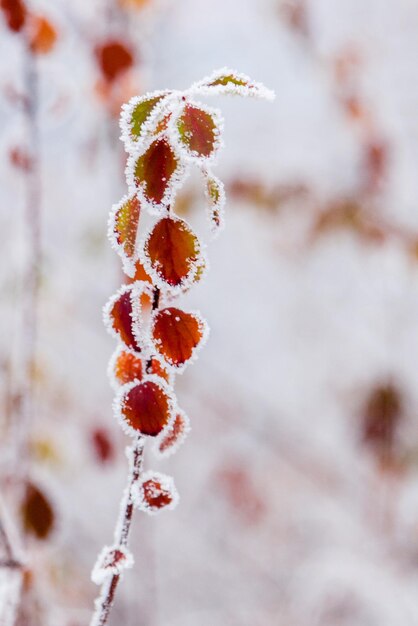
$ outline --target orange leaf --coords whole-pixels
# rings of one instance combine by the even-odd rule
[[[21,514],[24,528],[27,533],[32,535],[39,539],[43,540],[48,537],[53,528],[55,520],[54,512],[51,504],[43,492],[32,483],[27,483],[24,496],[21,506]]]
[[[202,341],[207,331],[206,323],[197,314],[187,313],[177,308],[169,307],[158,311],[154,318],[152,328],[152,338],[156,349],[166,362],[172,366],[180,369],[185,363],[191,359],[197,347]]]
[[[197,270],[197,266],[202,264],[202,257],[200,253],[200,245],[197,237],[189,227],[186,222],[178,218],[166,217],[157,222],[145,242],[144,249],[144,266],[156,281],[174,288],[178,287],[182,288],[185,284],[193,279]]]
[[[121,388],[121,392],[115,403],[115,413],[121,420],[122,426],[127,433],[136,436],[140,434],[154,437],[158,435],[168,423],[172,413],[172,400],[169,394],[168,388],[162,380],[155,376],[149,376],[140,382],[134,381]]]
[[[128,350],[118,348],[111,362],[110,366],[111,370],[110,373],[118,385],[123,385],[134,380],[140,381],[143,376],[143,362],[141,358]]]
[[[145,373],[156,375],[168,382],[169,382],[169,374],[157,357],[152,357],[146,361],[146,365],[141,357],[121,346],[117,348],[109,364],[109,375],[115,387],[131,382],[135,380],[141,381]]]
[[[57,32],[55,28],[49,20],[42,16],[31,15],[29,22],[29,44],[31,49],[34,54],[48,54],[53,48],[57,39]]]
[[[132,279],[134,281],[138,281],[138,280],[152,283],[152,279],[151,278],[147,273],[142,263],[138,260],[136,260],[135,265],[135,273]]]
[[[167,370],[160,361],[160,360],[153,356],[148,363],[148,373],[153,374],[162,378],[169,383],[170,381],[170,376]]]

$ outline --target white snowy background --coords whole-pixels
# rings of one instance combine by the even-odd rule
[[[185,87],[220,66],[232,66],[277,91],[274,103],[216,98],[225,116],[225,146],[215,171],[229,188],[225,231],[209,248],[211,271],[184,301],[199,309],[211,325],[210,339],[197,361],[178,380],[178,400],[191,419],[192,433],[175,456],[158,462],[148,453],[145,465],[173,475],[180,494],[179,508],[154,518],[137,513],[130,542],[136,565],[123,578],[109,624],[115,626],[418,626],[418,256],[411,249],[418,236],[418,4],[413,0],[305,0],[306,29],[291,26],[296,5],[275,0],[150,0],[144,9],[127,11],[121,19],[110,1],[32,2],[56,23],[60,37],[53,52],[39,60],[42,191],[42,275],[37,346],[36,402],[31,425],[31,475],[53,502],[57,526],[45,543],[29,539],[24,549],[32,572],[34,609],[27,626],[83,626],[88,624],[96,588],[90,580],[91,568],[103,544],[110,543],[126,473],[125,438],[111,414],[112,393],[105,372],[115,344],[102,325],[102,306],[121,282],[120,262],[106,239],[108,211],[125,192],[123,154],[117,122],[94,92],[98,74],[93,52],[96,41],[111,34],[131,42],[138,54],[134,77],[139,91]],[[7,475],[11,391],[19,382],[19,367],[24,341],[22,334],[23,277],[28,258],[24,206],[26,176],[9,162],[9,149],[26,141],[22,115],[6,98],[6,85],[21,86],[23,61],[20,41],[0,22],[0,242],[2,413],[1,472]],[[362,443],[362,414],[372,389],[389,381],[397,387],[404,407],[397,440],[402,469],[382,470],[371,447]],[[344,222],[314,237],[318,216],[343,197],[360,199],[365,169],[363,147],[371,137],[387,145],[387,162],[378,184],[363,201],[368,218],[390,231],[388,236],[366,237]],[[339,99],[334,63],[347,49],[356,51],[352,83],[371,121],[366,128],[344,112]],[[233,192],[236,181],[255,182],[268,194],[287,187],[303,190],[268,206]],[[189,183],[188,221],[207,239],[203,194],[193,179]],[[101,464],[92,444],[92,432],[99,427],[108,433],[114,449],[113,459]],[[6,598],[8,573],[1,573],[2,598]]]

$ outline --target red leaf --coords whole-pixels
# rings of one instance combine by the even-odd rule
[[[128,177],[132,185],[138,189],[146,202],[156,209],[170,204],[172,191],[175,183],[177,182],[182,170],[179,160],[166,138],[162,137],[154,141],[142,155],[137,158],[132,158],[128,165]]]
[[[129,348],[137,352],[141,352],[142,348],[138,340],[141,312],[144,306],[150,303],[150,296],[147,292],[148,285],[139,280],[138,282],[123,286],[115,295],[111,297],[104,310],[104,322],[111,334],[120,339]]]
[[[124,570],[132,567],[134,561],[132,555],[128,550],[126,546],[120,545],[111,547],[105,546],[99,555],[92,572],[92,581],[99,585],[103,584],[111,575],[116,575],[121,574]]]
[[[197,270],[197,266],[201,264],[200,247],[197,237],[185,222],[179,218],[166,217],[156,223],[145,243],[144,250],[145,255],[144,262],[145,267],[150,273],[154,273],[154,278],[160,283],[166,284],[171,287],[181,287],[193,278]]]
[[[0,0],[0,9],[3,11],[4,17],[9,28],[11,30],[15,32],[20,32],[25,24],[27,16],[27,12],[25,4],[20,0]]]
[[[177,308],[172,307],[159,310],[154,318],[152,328],[152,338],[156,349],[167,363],[175,367],[182,367],[185,363],[191,359],[197,347],[201,342],[204,336],[206,329],[205,323],[198,315],[185,312]]]
[[[157,472],[150,471],[145,473],[142,477],[141,481],[135,486],[134,493],[134,501],[137,507],[151,514],[159,513],[164,508],[172,509],[176,506],[178,499],[178,494],[171,477],[165,475]]]
[[[109,40],[97,46],[96,51],[96,57],[100,68],[104,77],[108,82],[112,82],[119,78],[123,74],[133,65],[133,55],[131,49],[123,42],[116,40]]]
[[[176,123],[177,130],[180,143],[190,157],[199,158],[207,158],[211,157],[219,146],[220,123],[216,111],[202,108],[191,104],[186,104]]]
[[[27,483],[25,492],[21,508],[21,514],[24,528],[27,533],[32,535],[41,540],[46,539],[50,534],[54,526],[55,518],[53,508],[45,494],[37,487],[31,483]]]
[[[168,393],[168,389],[161,379],[155,377],[149,377],[141,382],[135,381],[126,385],[122,388],[120,397],[117,399],[115,407],[117,415],[121,418],[123,427],[128,434],[133,435],[141,434],[154,437],[158,435],[167,424],[171,416],[172,410],[172,401]]]
[[[109,434],[105,428],[99,427],[93,430],[91,434],[91,440],[95,454],[98,460],[102,463],[106,463],[111,461],[114,459],[115,453],[114,447]]]

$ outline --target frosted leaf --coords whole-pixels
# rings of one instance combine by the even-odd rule
[[[132,498],[135,506],[141,510],[150,514],[158,514],[162,509],[170,510],[174,509],[177,505],[179,498],[178,493],[175,487],[172,477],[153,471],[148,471],[143,474],[140,481],[133,486],[132,491]]]
[[[175,417],[162,432],[160,436],[156,440],[154,448],[154,453],[160,457],[167,457],[175,453],[186,438],[190,430],[190,421],[186,414],[182,411],[178,410]]]
[[[238,72],[229,68],[222,68],[215,71],[209,76],[193,84],[186,93],[205,95],[238,95],[246,97],[254,97],[269,100],[274,100],[275,96],[274,92],[266,88],[263,84],[253,81],[246,75]]]
[[[160,359],[155,356],[144,358],[133,351],[120,344],[116,349],[109,362],[108,374],[112,387],[117,391],[120,386],[135,380],[141,381],[145,373],[156,375],[163,379],[170,385],[170,375]]]
[[[136,353],[123,345],[119,345],[116,349],[109,362],[108,370],[108,374],[112,387],[116,390],[118,390],[120,386],[135,380],[141,381],[144,371],[143,359]]]
[[[141,261],[140,260],[136,260],[135,265],[135,273],[133,277],[132,277],[134,281],[138,281],[139,280],[151,283],[152,285],[152,280],[145,270]]]
[[[183,163],[171,144],[164,135],[155,139],[139,154],[133,154],[129,157],[126,169],[126,176],[131,194],[136,194],[142,205],[146,207],[152,214],[161,214],[173,201],[176,190],[183,182],[186,172]]]
[[[155,437],[160,433],[173,417],[175,410],[176,403],[171,389],[163,379],[157,376],[147,374],[140,382],[135,380],[122,386],[116,396],[113,405],[115,416],[119,421],[125,433],[136,437],[140,434],[146,436]]]
[[[132,568],[134,561],[133,556],[125,546],[120,545],[116,546],[105,546],[102,550],[98,557],[91,574],[91,579],[95,584],[100,585],[104,583],[108,577],[121,574],[126,569]]]
[[[120,119],[121,137],[128,151],[139,147],[142,142],[149,136],[154,133],[164,117],[167,113],[166,109],[167,97],[172,93],[168,90],[146,93],[144,96],[137,96],[132,98],[127,104],[123,105]]]
[[[213,235],[217,235],[224,226],[224,209],[226,201],[225,189],[223,183],[209,171],[203,171],[205,178],[205,194],[208,201],[208,215],[211,228]]]
[[[140,258],[146,271],[150,275],[157,286],[163,289],[169,289],[173,293],[178,292],[191,285],[198,270],[204,265],[204,261],[199,240],[185,220],[172,216],[163,218],[157,222],[139,247]]]
[[[103,315],[104,323],[110,334],[121,341],[130,349],[139,352],[143,351],[144,345],[144,340],[142,335],[141,310],[144,303],[144,299],[151,300],[151,292],[149,283],[142,281],[137,281],[129,285],[123,285],[109,300],[103,310]]]
[[[208,336],[208,326],[198,312],[189,313],[174,307],[170,307],[161,309],[154,314],[151,329],[151,339],[155,349],[168,365],[178,372],[182,372],[190,360],[196,357],[197,350],[203,346]]]
[[[166,365],[160,357],[154,355],[148,359],[147,363],[148,373],[158,376],[163,379],[170,387],[172,384],[173,378]]]
[[[178,146],[182,157],[197,162],[205,162],[212,161],[215,157],[222,144],[221,137],[223,126],[223,121],[219,111],[201,104],[188,101],[179,109],[170,126],[173,138]]]
[[[108,236],[112,246],[122,259],[123,264],[123,268],[126,274],[133,278],[136,268],[136,256],[135,245],[140,214],[140,203],[136,196],[131,197],[125,196],[118,204],[114,205],[109,216],[108,229]]]

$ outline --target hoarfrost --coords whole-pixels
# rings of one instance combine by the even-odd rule
[[[134,560],[133,556],[126,546],[120,545],[114,545],[112,546],[104,546],[104,547],[98,557],[91,574],[91,579],[95,584],[100,585],[104,583],[109,576],[121,574],[125,569],[133,568]]]
[[[207,213],[213,236],[217,236],[225,226],[224,211],[226,200],[225,188],[221,180],[216,177],[209,169],[201,169],[205,178],[205,193],[208,203],[208,208]]]
[[[166,282],[159,272],[160,264],[152,262],[148,250],[150,240],[156,227],[162,220],[157,221],[138,244],[138,251],[139,259],[148,275],[150,276],[156,286],[168,294],[174,296],[179,294],[183,291],[189,289],[193,284],[198,271],[202,272],[200,278],[206,273],[208,265],[206,257],[204,253],[206,246],[199,240],[186,220],[180,218],[171,213],[169,217],[172,221],[181,223],[196,240],[197,250],[197,254],[196,259],[190,261],[190,268],[186,276],[177,285],[173,285]]]
[[[115,417],[118,421],[123,431],[128,435],[132,437],[138,437],[138,435],[142,435],[144,437],[152,436],[140,432],[136,429],[129,425],[123,413],[123,409],[125,405],[128,393],[135,387],[150,382],[155,384],[160,389],[167,399],[169,416],[168,423],[173,419],[176,411],[177,403],[174,391],[165,380],[158,376],[151,374],[147,374],[139,381],[135,380],[120,387],[113,401],[113,412]]]
[[[172,510],[178,505],[179,496],[172,477],[155,471],[148,471],[142,475],[140,481],[134,484],[132,488],[132,498],[134,503],[137,508],[151,515],[156,514],[163,510]]]
[[[126,104],[122,105],[120,120],[121,138],[128,152],[136,151],[150,136],[154,134],[160,121],[169,112],[171,100],[179,97],[179,92],[166,90],[147,93],[143,96],[135,96]],[[139,116],[134,121],[134,115],[142,104],[142,109]]]
[[[168,128],[170,141],[175,145],[178,152],[184,161],[190,161],[198,165],[200,164],[213,163],[215,160],[219,151],[223,145],[222,134],[224,126],[224,121],[219,109],[207,106],[199,102],[187,100],[177,110],[173,115]],[[209,140],[211,145],[210,154],[206,156],[200,154],[195,150],[190,149],[182,138],[179,128],[179,125],[183,115],[188,108],[192,108],[201,111],[209,116],[214,126],[212,131],[213,135],[213,140]],[[191,140],[194,136],[191,130],[184,133],[187,139]],[[198,130],[196,127],[192,130],[197,134]]]
[[[252,97],[269,100],[271,101],[275,99],[275,93],[267,88],[261,83],[253,81],[246,75],[226,67],[214,71],[212,74],[199,81],[195,82],[185,93],[204,95],[237,95],[245,97]]]
[[[178,374],[182,374],[188,365],[196,360],[199,352],[204,346],[208,339],[210,331],[209,325],[198,310],[194,310],[189,312],[181,311],[184,314],[193,318],[197,321],[200,338],[197,344],[191,350],[190,355],[185,359],[183,347],[182,356],[185,360],[179,363],[173,363],[164,352],[164,344],[162,340],[157,340],[154,336],[154,327],[157,316],[165,315],[173,316],[172,312],[166,309],[161,309],[153,312],[149,335],[149,339],[151,346],[151,352],[153,347],[158,352],[159,356],[169,371]],[[171,339],[175,345],[181,345],[181,338],[184,334],[184,327],[177,332],[173,324],[169,329],[175,339]],[[180,322],[181,319],[177,314],[174,318],[176,322]]]
[[[154,452],[157,457],[168,457],[175,453],[185,440],[191,429],[190,420],[183,410],[177,410],[176,416],[162,432],[160,436],[156,439],[154,447]]]

